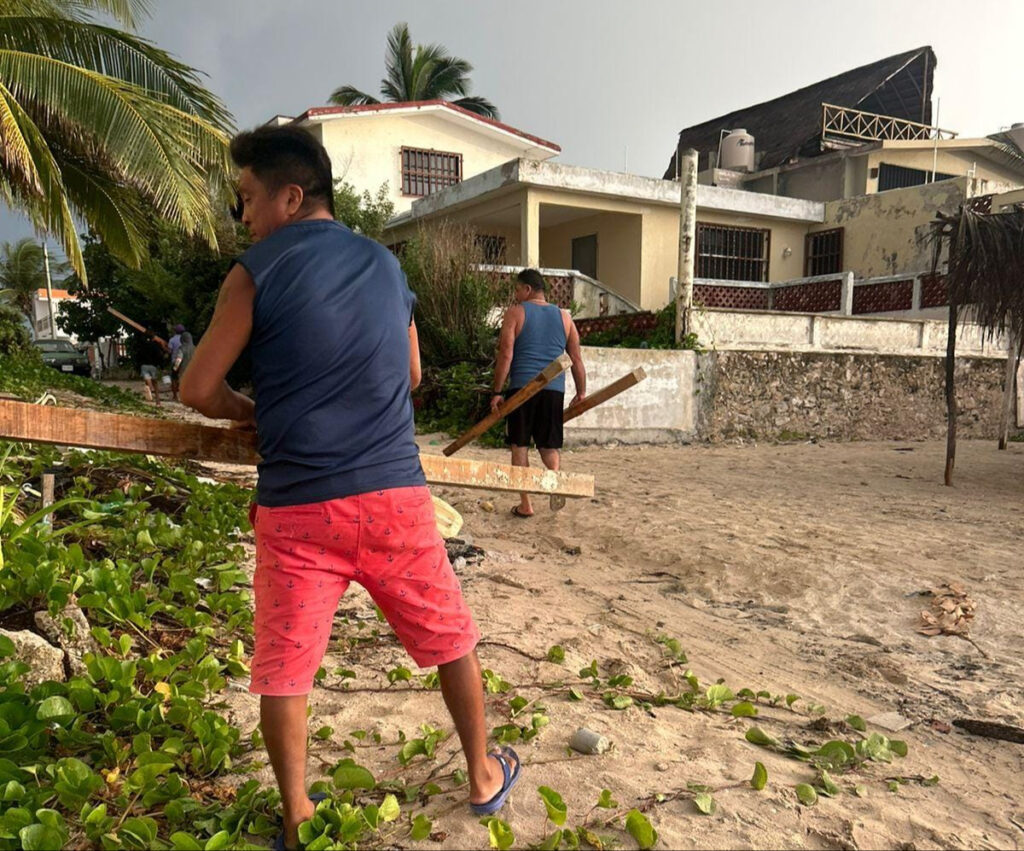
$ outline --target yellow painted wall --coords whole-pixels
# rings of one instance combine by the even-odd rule
[[[812,232],[840,226],[844,228],[844,268],[853,270],[859,278],[918,273],[930,270],[932,262],[932,247],[929,241],[930,225],[938,211],[954,212],[964,200],[967,185],[966,177],[927,185],[872,194],[826,203],[825,223],[811,227]]]
[[[618,213],[600,213],[550,227],[543,227],[545,205],[541,205],[540,266],[550,268],[571,268],[571,243],[574,238],[597,234],[597,279],[619,294],[636,303],[642,302],[641,293],[641,216]]]
[[[430,113],[392,114],[386,112],[362,116],[350,116],[311,124],[310,129],[315,128],[331,158],[334,177],[345,179],[360,192],[367,190],[374,195],[386,180],[396,214],[406,211],[417,198],[401,195],[401,147],[410,147],[460,153],[463,158],[463,180],[525,155],[526,142],[521,146],[494,140],[474,131],[470,125],[452,122]]]
[[[982,182],[972,187],[972,194],[984,194],[1009,190],[1022,184],[1020,176],[978,157],[969,151],[961,152],[939,148],[937,156],[936,172],[959,176],[966,176],[973,167],[975,179]],[[924,149],[907,149],[891,148],[871,152],[867,155],[869,172],[866,177],[864,193],[874,193],[878,191],[878,179],[870,177],[870,169],[876,168],[882,163],[931,172],[933,165],[933,151]]]

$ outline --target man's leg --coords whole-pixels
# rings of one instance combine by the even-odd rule
[[[540,449],[539,452],[541,459],[547,469],[558,471],[560,463],[560,450],[556,449]]]
[[[513,466],[525,467],[529,467],[529,446],[519,446],[513,445],[511,448],[511,462]],[[519,513],[523,515],[533,515],[533,510],[529,494],[524,492],[520,494],[521,500],[519,507]]]
[[[315,806],[308,796],[306,788],[307,695],[286,696],[276,697],[262,694],[260,704],[261,727],[265,743],[281,794],[286,846],[290,848],[299,848],[298,826],[313,816]]]
[[[486,742],[488,733],[486,723],[480,665],[475,650],[455,661],[438,666],[438,671],[443,697],[455,724],[466,759],[470,783],[470,803],[483,803],[494,797],[501,789],[504,781],[503,771],[498,761],[487,756]],[[510,770],[515,771],[515,762],[510,759]]]

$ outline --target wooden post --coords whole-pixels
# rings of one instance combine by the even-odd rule
[[[998,449],[1003,451],[1007,448],[1009,428],[1013,414],[1016,397],[1016,377],[1021,341],[1014,330],[1008,330],[1009,344],[1004,380],[1002,407],[999,430]]]
[[[44,239],[42,243],[46,284],[47,299],[48,311],[48,315],[50,326],[50,339],[56,338],[55,314],[54,314],[52,285],[47,245]]]
[[[259,461],[256,435],[253,431],[208,426],[163,420],[0,400],[0,439],[81,447],[251,465]],[[525,492],[547,495],[558,494],[570,497],[593,497],[595,480],[589,475],[540,470],[467,459],[450,459],[437,455],[421,454],[420,460],[428,483],[506,492]]]
[[[487,431],[490,427],[530,399],[571,366],[572,362],[570,357],[563,353],[505,402],[461,435],[443,450],[444,456],[450,456],[480,435]]]
[[[684,152],[677,152],[680,178],[680,219],[676,311],[675,341],[678,346],[692,329],[691,321],[696,245],[696,218],[698,153],[693,149],[689,149]]]
[[[111,307],[107,307],[107,311],[121,321],[133,328],[145,334],[151,334],[153,339],[167,347],[167,341],[153,333],[144,326],[138,323]]]
[[[46,508],[53,504],[54,500],[55,482],[55,475],[51,472],[44,472],[41,477],[41,496],[42,508]],[[52,516],[48,514],[43,517],[43,522],[48,524],[52,522]]]
[[[647,378],[646,373],[642,367],[638,367],[631,372],[593,394],[588,396],[583,400],[566,408],[563,414],[563,424],[580,416],[595,407],[603,403]]]
[[[949,317],[945,371],[945,392],[947,408],[947,444],[944,482],[946,486],[952,486],[952,476],[955,463],[956,443],[956,429],[957,409],[954,384],[955,372],[955,358],[958,312],[957,304],[951,295],[949,306]]]

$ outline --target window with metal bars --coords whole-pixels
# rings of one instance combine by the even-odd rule
[[[806,235],[805,243],[805,276],[813,276],[837,273],[842,272],[843,252],[843,228],[837,228]]]
[[[932,182],[930,171],[881,163],[878,172],[878,192],[921,185]],[[944,173],[935,173],[934,181],[953,179],[955,175]]]
[[[483,256],[483,261],[488,264],[499,265],[504,264],[506,255],[506,240],[504,236],[488,235],[477,235],[475,239],[477,246],[481,249]]]
[[[418,149],[403,147],[401,151],[402,175],[402,195],[413,196],[426,196],[462,181],[462,155],[457,153]]]
[[[751,281],[768,282],[770,233],[769,229],[753,229],[697,222],[696,276],[710,279]]]

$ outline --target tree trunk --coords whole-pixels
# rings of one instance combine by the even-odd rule
[[[1020,347],[1020,341],[1015,332],[1009,331],[1009,347],[1004,378],[1003,399],[999,429],[998,450],[1006,450],[1008,441],[1008,433],[1013,417],[1014,405],[1016,393],[1015,383]]]
[[[945,486],[952,486],[952,475],[955,463],[956,441],[956,427],[957,411],[954,382],[955,370],[955,357],[958,311],[955,301],[951,296],[949,306],[949,315],[946,360],[945,390],[947,409],[947,447],[944,480]]]

